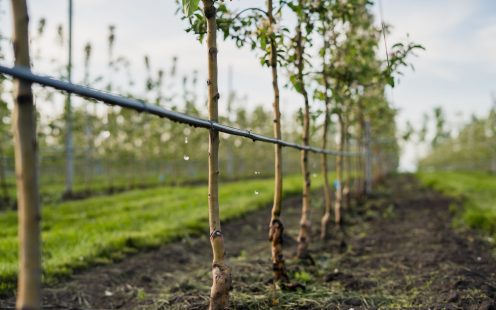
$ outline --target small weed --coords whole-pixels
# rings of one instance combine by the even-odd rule
[[[302,282],[304,283],[311,282],[313,279],[312,275],[310,273],[303,271],[298,271],[294,273],[294,277],[297,282]]]
[[[146,294],[144,290],[144,289],[141,288],[137,290],[136,295],[138,300],[143,301],[146,299]]]

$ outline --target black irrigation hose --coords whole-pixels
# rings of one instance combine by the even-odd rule
[[[0,64],[0,74],[4,74],[33,83],[54,88],[59,90],[100,101],[110,105],[117,106],[151,114],[177,122],[187,124],[195,127],[199,127],[214,130],[231,135],[245,137],[255,141],[270,143],[301,150],[306,150],[310,152],[340,156],[359,156],[363,153],[342,152],[302,145],[261,135],[250,131],[232,127],[208,120],[169,110],[158,106],[134,99],[130,99],[87,87],[59,80],[46,76],[34,74],[28,69],[21,67],[7,67]]]

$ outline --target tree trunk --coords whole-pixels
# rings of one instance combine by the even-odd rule
[[[229,292],[231,288],[231,276],[229,267],[225,263],[225,255],[223,235],[221,231],[218,189],[219,165],[218,159],[219,141],[219,132],[215,130],[211,129],[209,133],[209,156],[208,165],[209,169],[208,190],[209,218],[210,238],[213,254],[212,272],[213,282],[211,289],[210,302],[209,310],[218,310],[227,308],[229,304]],[[208,74],[208,101],[209,119],[214,122],[218,122],[218,101],[220,96],[218,90],[217,42],[216,37],[217,26],[216,21],[216,9],[214,5],[214,0],[202,0],[204,8],[204,14],[207,21]]]
[[[66,172],[65,189],[64,196],[71,197],[73,193],[74,166],[73,161],[74,163],[73,137],[72,132],[72,107],[71,94],[67,92],[66,105],[66,131],[65,140],[66,162]],[[72,0],[69,0],[68,21],[69,26],[68,33],[68,53],[67,78],[69,83],[73,82],[72,81],[72,14]]]
[[[2,189],[2,199],[4,200],[6,207],[10,200],[8,188],[5,169],[6,171],[6,167],[4,164],[4,157],[3,152],[0,148],[0,186]]]
[[[350,189],[350,193],[353,193],[355,200],[357,197],[357,193],[359,193],[358,188],[359,177],[358,170],[359,165],[358,164],[357,157],[354,156],[350,157],[350,168],[351,174]],[[356,141],[354,146],[350,146],[350,152],[355,153],[356,153],[359,145],[358,136],[356,136],[355,141]]]
[[[335,203],[334,212],[335,210],[335,223],[340,226],[341,222],[341,209],[343,197],[343,188],[342,184],[343,176],[343,156],[339,154],[336,158],[336,172],[337,180],[335,188],[336,192]],[[341,154],[344,152],[345,134],[345,127],[342,114],[339,115],[340,134],[339,147],[339,151]]]
[[[85,121],[85,132],[87,147],[85,153],[85,189],[88,194],[91,193],[91,184],[92,180],[94,163],[93,162],[93,140],[94,142],[93,136],[93,132],[91,116],[89,111],[84,111],[86,112]]]
[[[360,157],[356,155],[353,159],[354,162],[355,178],[353,185],[355,194],[357,198],[358,199],[361,193],[361,168]],[[358,154],[360,152],[361,146],[360,137],[361,137],[357,131],[357,144],[354,150],[354,152]]]
[[[350,156],[345,156],[343,160],[344,160],[344,175],[345,173],[344,184],[343,192],[344,198],[344,204],[345,208],[349,208],[350,207],[351,197],[351,165]],[[344,128],[345,133],[344,142],[344,151],[347,153],[351,152],[350,151],[350,141],[348,135],[348,129],[349,121],[347,116],[345,116],[346,121],[345,122]]]
[[[324,43],[323,66],[324,94],[325,102],[325,117],[324,121],[323,134],[322,149],[327,149],[328,129],[330,121],[330,111],[329,107],[330,103],[329,92],[328,94],[330,88],[328,79],[326,58],[327,56],[327,52],[329,49],[329,42],[327,38],[326,27],[326,23],[327,22],[323,21],[323,35]],[[323,153],[321,156],[321,164],[322,172],[324,179],[324,195],[325,211],[321,221],[321,236],[320,236],[322,240],[326,239],[328,233],[327,229],[331,218],[332,203],[331,198],[331,188],[329,182],[328,173],[327,154]]]
[[[370,137],[370,123],[371,122],[368,121],[364,122],[365,136],[365,142],[364,140],[365,145],[364,149],[365,153],[365,160],[364,158],[365,166],[365,172],[364,170],[365,176],[365,180],[364,184],[365,190],[365,195],[367,196],[371,194],[372,186],[372,177],[373,179],[372,173],[373,169],[372,154]]]
[[[331,188],[329,182],[328,174],[327,155],[322,153],[321,160],[322,172],[324,176],[324,193],[325,211],[321,221],[321,238],[322,240],[326,239],[328,233],[327,230],[331,217],[332,202],[331,199]],[[329,123],[329,110],[328,103],[326,103],[325,112],[326,113],[323,131],[324,129],[323,137],[322,148],[326,150],[327,144],[327,134]]]
[[[38,187],[38,174],[36,128],[36,119],[31,84],[15,78],[14,83],[14,99],[15,103],[12,117],[16,173],[16,180],[18,200],[19,268],[17,304],[17,309],[41,309],[41,251],[40,228],[40,205]],[[26,0],[11,0],[14,25],[13,41],[15,60],[15,65],[30,68],[28,28],[28,16]]]
[[[359,155],[357,156],[358,160],[358,170],[360,174],[359,184],[358,188],[358,192],[361,197],[365,196],[365,173],[364,156],[363,158],[364,150],[364,144],[362,140],[358,149]],[[364,139],[363,132],[362,133],[361,139]]]
[[[303,188],[302,209],[298,239],[297,256],[301,259],[308,258],[309,256],[308,248],[311,234],[310,209],[310,190],[311,184],[310,175],[308,167],[308,150],[301,150],[301,169],[304,180]],[[305,87],[303,75],[304,65],[304,50],[302,34],[302,22],[300,17],[297,28],[297,44],[298,78],[300,85],[302,94],[304,98],[304,119],[302,140],[304,145],[309,145],[310,113],[308,94]]]
[[[365,141],[365,123],[363,113],[360,112],[359,122],[359,126],[357,135],[358,143],[357,152],[359,153],[357,156],[357,172],[359,177],[357,184],[357,194],[361,196],[365,196],[365,173],[364,156],[363,156],[365,148],[364,139]]]
[[[275,282],[287,281],[288,277],[286,271],[283,253],[283,237],[284,227],[280,217],[281,213],[282,191],[283,187],[282,162],[282,147],[276,144],[275,147],[274,178],[275,182],[274,187],[274,198],[269,229],[269,239],[271,242],[272,252],[272,258],[274,277]],[[280,100],[278,78],[277,49],[273,29],[275,22],[273,14],[273,0],[268,0],[268,14],[271,31],[270,52],[270,63],[272,75],[272,82],[274,95],[273,112],[274,115],[273,124],[274,135],[276,139],[281,139],[281,121],[279,104]]]

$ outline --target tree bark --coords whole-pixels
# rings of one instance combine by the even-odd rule
[[[232,283],[230,270],[225,261],[225,252],[223,235],[221,229],[219,206],[218,184],[219,170],[218,154],[219,146],[219,132],[215,130],[211,129],[209,133],[209,156],[208,165],[209,169],[208,190],[209,216],[210,238],[213,254],[212,272],[213,280],[210,298],[210,310],[217,310],[226,309],[229,304],[229,293]],[[209,119],[214,122],[218,122],[218,101],[220,96],[218,90],[217,42],[216,37],[217,28],[216,17],[216,9],[214,5],[214,0],[202,0],[204,8],[204,14],[207,21],[208,74],[208,101]]]
[[[14,145],[18,202],[19,252],[19,271],[18,282],[17,309],[41,309],[41,267],[40,206],[38,186],[38,174],[36,128],[36,119],[31,84],[15,78],[14,83],[14,99],[15,103],[12,117],[13,125]],[[15,60],[15,65],[30,68],[28,25],[28,16],[26,0],[11,0],[14,26],[13,40]]]
[[[284,226],[281,217],[281,209],[283,182],[282,167],[282,147],[276,144],[274,148],[275,153],[274,170],[274,198],[269,229],[269,239],[271,243],[272,262],[275,282],[288,281],[283,253],[283,238]],[[274,95],[273,110],[273,128],[275,139],[281,139],[281,134],[280,97],[278,77],[277,48],[273,28],[275,24],[275,20],[273,14],[273,0],[268,0],[267,4],[271,38],[270,43],[270,63],[272,75],[272,83]]]
[[[308,167],[308,150],[301,150],[301,169],[304,180],[303,188],[302,209],[298,239],[297,256],[301,259],[309,258],[309,253],[308,249],[311,235],[310,208],[310,192],[311,184],[310,175]],[[308,94],[305,87],[303,74],[304,66],[304,50],[302,34],[302,21],[300,16],[299,18],[297,28],[297,55],[298,79],[301,88],[301,92],[304,98],[304,109],[303,132],[302,139],[304,145],[309,145],[310,113]]]
[[[327,51],[329,50],[330,46],[329,42],[327,38],[326,27],[326,23],[327,22],[323,21],[323,35],[324,43],[323,66],[324,93],[325,109],[325,116],[323,130],[323,134],[322,149],[327,149],[328,129],[330,121],[330,108],[329,110],[330,101],[329,92],[330,88],[327,71],[327,62],[326,64]],[[331,188],[329,182],[328,173],[327,154],[323,153],[321,156],[321,163],[322,173],[324,177],[324,195],[325,211],[321,221],[321,236],[320,236],[322,240],[326,239],[328,232],[327,228],[331,218],[332,203],[331,198]]]

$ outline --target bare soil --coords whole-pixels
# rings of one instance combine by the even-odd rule
[[[270,207],[251,213],[223,225],[229,262],[232,269],[234,285],[231,304],[232,309],[490,309],[496,309],[496,265],[491,246],[478,234],[469,230],[452,228],[452,215],[450,208],[455,202],[419,185],[413,176],[392,176],[377,189],[377,194],[361,204],[355,204],[344,210],[345,222],[341,229],[333,227],[330,239],[325,242],[318,240],[319,219],[322,214],[322,195],[320,191],[314,193],[313,201],[314,237],[311,250],[315,264],[294,259],[301,198],[291,198],[284,201],[284,221],[286,228],[285,248],[288,269],[293,282],[290,290],[275,290],[271,280],[270,248],[267,239],[267,229]],[[206,230],[203,235],[180,240],[159,248],[136,254],[114,264],[98,266],[79,272],[55,285],[44,288],[44,309],[207,309],[210,283],[210,246]],[[12,309],[15,301],[11,298],[0,301],[0,309]]]

